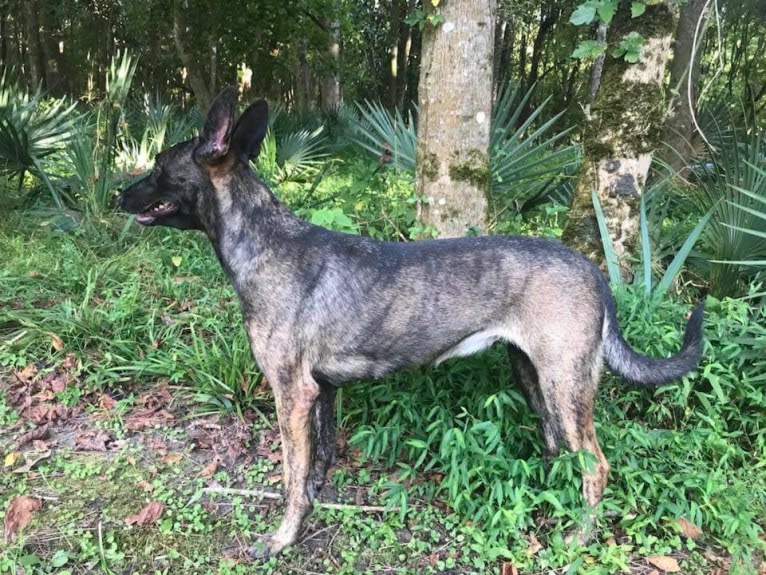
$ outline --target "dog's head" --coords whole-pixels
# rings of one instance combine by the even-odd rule
[[[204,229],[215,198],[215,179],[224,177],[239,165],[247,165],[250,159],[257,157],[268,127],[268,109],[265,100],[260,100],[248,107],[235,125],[236,93],[235,89],[226,89],[219,94],[212,104],[199,137],[176,145],[156,155],[154,169],[149,174],[120,193],[118,203],[127,212],[136,214],[136,221],[144,225],[161,225],[184,229]]]

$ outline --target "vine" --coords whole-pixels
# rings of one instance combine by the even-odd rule
[[[414,27],[417,26],[421,31],[428,25],[436,27],[445,21],[444,17],[441,13],[439,9],[440,0],[429,0],[432,7],[432,10],[426,10],[418,7],[406,17],[405,16],[404,22],[410,26]]]
[[[576,26],[585,26],[594,24],[607,25],[611,22],[618,8],[619,0],[586,0],[575,8],[570,18],[570,23]],[[639,33],[634,31],[624,36],[611,53],[613,57],[623,59],[630,64],[638,62],[641,50],[647,40]],[[606,54],[608,47],[606,41],[590,40],[583,40],[572,53],[572,58],[594,60]],[[631,18],[639,18],[645,13],[647,6],[659,4],[664,0],[636,0],[631,3]]]

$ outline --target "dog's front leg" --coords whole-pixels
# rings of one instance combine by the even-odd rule
[[[274,394],[279,425],[283,444],[283,469],[286,492],[286,508],[280,525],[274,533],[264,538],[262,542],[249,550],[250,555],[260,558],[264,558],[279,552],[297,539],[302,522],[311,510],[313,495],[313,489],[308,485],[312,461],[312,413],[320,393],[319,386],[308,373],[301,369],[291,370],[284,369],[276,373],[266,375]]]

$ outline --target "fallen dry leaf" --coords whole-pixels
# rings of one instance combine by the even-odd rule
[[[174,420],[174,416],[165,409],[146,408],[137,412],[129,414],[125,419],[125,427],[132,431],[138,431],[144,429],[162,425]]]
[[[18,496],[12,499],[5,516],[5,542],[10,543],[15,535],[20,529],[24,529],[31,521],[33,513],[37,511],[42,507],[42,503],[39,499],[28,496]]]
[[[15,467],[17,463],[23,459],[23,454],[19,452],[10,452],[5,455],[4,460],[3,466],[6,468],[11,468]]]
[[[680,517],[677,521],[682,533],[685,537],[692,539],[698,539],[702,534],[702,530],[695,525],[684,517]]]
[[[40,425],[23,434],[19,437],[16,443],[16,447],[17,449],[28,443],[43,439],[48,435],[50,428],[50,422]]]
[[[164,512],[165,506],[161,502],[153,501],[145,506],[139,513],[125,517],[125,524],[130,525],[135,524],[139,526],[154,523],[161,517]]]
[[[67,387],[70,381],[68,374],[56,371],[57,372],[45,378],[44,383],[54,394],[60,393],[64,391]]]
[[[144,480],[140,480],[137,484],[137,488],[138,487],[144,491],[145,491],[149,492],[154,490],[154,485]]]
[[[13,470],[13,473],[18,474],[29,474],[34,466],[41,461],[48,459],[52,453],[51,449],[46,451],[39,451],[29,454],[25,459],[25,464]]]
[[[169,454],[163,457],[163,461],[167,464],[171,464],[171,465],[180,461],[183,457],[182,455],[177,453],[172,453],[174,454]]]
[[[100,407],[106,410],[112,410],[116,404],[116,400],[109,395],[105,393],[103,393],[100,398],[99,403]]]
[[[99,430],[97,431],[88,431],[78,436],[75,440],[75,446],[76,450],[85,451],[107,451],[107,443],[111,442],[113,439],[112,433],[104,430]]]
[[[518,571],[514,564],[510,562],[505,561],[502,565],[502,575],[518,575]]]
[[[218,457],[214,457],[208,465],[203,468],[199,475],[201,477],[209,477],[213,475],[217,470],[219,463]]]
[[[49,444],[42,440],[34,440],[33,439],[32,444],[33,449],[37,452],[42,452],[49,451],[50,447]]]
[[[539,541],[534,534],[530,534],[528,537],[529,544],[526,552],[530,555],[534,555],[538,553],[543,547],[543,546]]]
[[[44,423],[48,423],[57,419],[62,419],[66,418],[68,411],[66,407],[62,405],[39,404],[31,406],[28,412],[28,416],[29,420],[36,424],[40,425]]]
[[[38,373],[39,369],[35,363],[29,363],[24,369],[15,372],[16,377],[23,382],[28,382]]]
[[[77,357],[73,354],[67,354],[64,359],[61,365],[64,369],[69,370],[73,370],[78,364]]]
[[[681,571],[679,564],[674,558],[667,556],[650,556],[646,558],[647,562],[666,573],[676,573]]]
[[[47,334],[51,340],[51,344],[55,351],[60,351],[64,348],[64,344],[62,339],[55,333],[50,332]]]

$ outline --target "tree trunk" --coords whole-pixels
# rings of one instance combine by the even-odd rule
[[[418,90],[420,74],[422,53],[422,34],[418,27],[411,27],[409,34],[409,47],[407,55],[406,73],[405,80],[405,92],[402,98],[403,111],[412,111],[418,100]]]
[[[27,75],[28,83],[31,88],[35,88],[44,84],[44,78],[42,72],[42,59],[40,47],[37,14],[38,12],[36,0],[27,0],[23,2],[24,34],[26,46],[26,55]]]
[[[672,60],[669,66],[670,72],[670,85],[672,91],[668,114],[662,136],[663,144],[660,154],[663,160],[671,167],[674,172],[683,173],[689,162],[697,154],[701,138],[696,130],[693,119],[696,104],[699,73],[699,64],[707,17],[704,10],[708,0],[691,0],[681,6],[679,22],[677,28]]]
[[[310,91],[311,83],[310,69],[308,63],[308,43],[306,38],[301,38],[297,44],[297,84],[295,87],[295,105],[301,118],[305,117],[309,110],[311,105]]]
[[[663,78],[670,51],[675,19],[665,3],[649,6],[642,16],[632,20],[630,2],[622,2],[609,28],[608,37],[609,48],[605,58],[599,90],[594,99],[583,135],[583,163],[576,183],[570,212],[563,234],[563,240],[596,261],[603,260],[603,250],[590,193],[595,190],[603,209],[611,241],[621,262],[624,275],[629,276],[629,256],[635,252],[639,218],[639,202],[654,152],[658,147],[665,110],[663,95]],[[621,58],[616,58],[611,54],[625,35],[633,31],[641,33],[647,41],[641,49],[638,62],[630,64]]]
[[[494,36],[493,79],[495,93],[499,92],[499,88],[507,84],[511,75],[511,67],[512,55],[514,52],[514,30],[512,18],[508,15],[501,12],[498,16],[496,22]]]
[[[333,111],[339,108],[341,101],[340,82],[339,77],[340,55],[340,24],[337,19],[328,23],[326,27],[330,35],[330,42],[327,52],[327,59],[329,63],[329,68],[326,72],[322,80],[321,99],[321,109],[324,111]]]
[[[408,76],[409,78],[408,64],[410,60],[410,53],[412,46],[412,36],[413,28],[407,24],[399,27],[398,39],[396,49],[396,59],[395,63],[397,72],[396,79],[396,97],[394,105],[400,109],[404,107],[408,104],[405,100],[408,89]],[[404,7],[407,14],[413,11],[416,5],[415,0],[409,0]]]
[[[403,0],[392,0],[390,10],[389,53],[388,52],[389,63],[387,74],[387,99],[388,106],[392,109],[396,108],[399,96],[399,76],[400,72],[399,65],[399,41],[401,28],[409,26],[402,21],[406,15],[404,13],[406,6]]]
[[[173,0],[173,38],[178,56],[186,70],[187,76],[197,103],[201,109],[206,110],[212,101],[212,95],[205,80],[202,72],[198,63],[194,61],[188,52],[184,41],[185,29],[180,0]]]
[[[541,11],[540,17],[540,21],[533,44],[532,55],[530,60],[529,73],[521,78],[521,93],[526,94],[537,82],[540,76],[540,65],[546,38],[553,29],[560,15],[560,9],[555,5],[544,6]],[[525,105],[518,121],[519,125],[523,124],[533,111],[534,104],[531,97]]]
[[[8,23],[9,15],[3,12],[0,16],[0,67],[6,68],[9,66],[8,55],[9,52],[8,47],[8,34],[9,30]]]
[[[421,219],[423,223],[434,228],[441,237],[462,236],[472,229],[484,230],[486,226],[488,201],[487,196],[490,181],[489,160],[489,143],[492,100],[492,58],[493,54],[495,1],[450,0],[438,4],[443,20],[437,27],[427,23],[424,31],[419,91],[418,146],[417,156],[416,183],[418,194],[426,200],[422,208]],[[427,9],[433,10],[432,3],[424,2]]]

